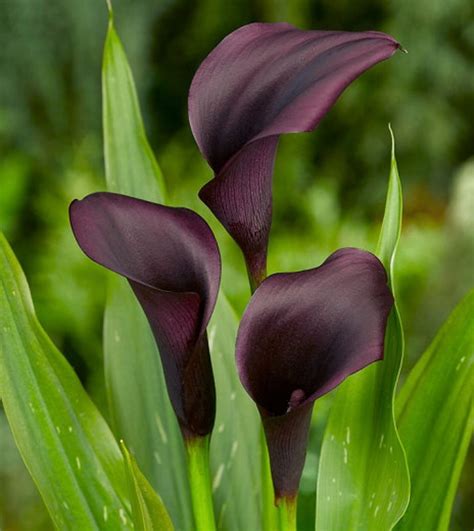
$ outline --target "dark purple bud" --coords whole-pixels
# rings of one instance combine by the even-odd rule
[[[391,36],[378,32],[303,31],[285,23],[272,24],[254,23],[238,29],[225,38],[205,59],[196,73],[189,91],[189,117],[192,130],[200,150],[214,171],[215,177],[200,190],[200,197],[210,208],[242,249],[251,277],[257,285],[265,276],[266,257],[272,212],[272,172],[279,135],[283,133],[311,131],[316,127],[346,87],[361,74],[375,64],[390,57],[400,46]]]
[[[304,462],[313,402],[335,387],[351,374],[383,358],[384,337],[387,318],[393,304],[393,298],[387,285],[387,277],[382,264],[373,254],[357,249],[347,248],[335,252],[319,267],[301,272],[276,274],[269,277],[257,288],[245,312],[238,331],[236,353],[238,370],[242,383],[259,408],[267,438],[276,498],[296,496]]]
[[[88,257],[107,268],[127,278],[147,317],[159,348],[169,395],[184,436],[188,438],[207,435],[212,431],[215,415],[215,390],[206,332],[206,328],[214,308],[220,283],[221,263],[216,241],[209,227],[201,217],[188,209],[168,207],[121,195],[103,192],[90,195],[80,201],[73,201],[70,207],[71,224],[78,244]]]

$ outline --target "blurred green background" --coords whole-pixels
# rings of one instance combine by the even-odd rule
[[[269,257],[270,272],[314,267],[336,248],[348,245],[374,249],[381,220],[389,165],[390,144],[387,123],[391,121],[397,140],[397,155],[405,199],[404,229],[397,262],[399,302],[406,330],[407,348],[404,374],[416,361],[450,311],[474,281],[474,5],[472,0],[359,0],[356,4],[347,0],[200,0],[115,0],[116,23],[132,66],[149,137],[165,176],[172,204],[189,206],[203,214],[216,231],[224,258],[224,288],[237,308],[242,311],[249,296],[244,266],[237,248],[196,197],[197,190],[212,176],[194,144],[187,122],[187,91],[194,72],[205,55],[230,31],[250,21],[287,21],[306,29],[379,30],[391,33],[409,50],[376,67],[351,86],[313,134],[287,136],[281,140],[274,181],[275,210]],[[101,318],[104,300],[104,272],[83,257],[73,241],[67,219],[67,207],[72,199],[103,188],[100,66],[107,21],[105,4],[97,0],[0,0],[0,229],[6,233],[27,274],[41,322],[74,367],[100,407],[104,408],[101,350]],[[0,530],[51,530],[50,521],[18,454],[0,408]],[[456,500],[451,529],[463,531],[474,527],[474,451],[472,444]],[[302,484],[301,509],[302,528],[311,529],[320,423],[316,422],[313,447]]]

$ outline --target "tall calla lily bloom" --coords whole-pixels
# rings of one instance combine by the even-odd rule
[[[127,278],[147,317],[159,348],[169,395],[185,439],[205,436],[211,432],[215,416],[215,390],[206,332],[206,328],[214,308],[220,283],[221,263],[216,241],[209,227],[201,217],[188,209],[168,207],[113,193],[95,193],[79,201],[74,201],[70,207],[70,218],[74,234],[80,247],[90,259]]]
[[[314,401],[341,383],[345,378],[372,363],[383,358],[384,336],[388,316],[393,304],[393,298],[387,285],[386,273],[380,261],[372,253],[350,248],[335,251],[320,267],[301,272],[276,274],[269,277],[257,288],[245,312],[238,332],[236,352],[237,364],[241,381],[260,411],[269,450],[272,475],[277,502],[282,498],[295,499],[304,463],[309,426]]]
[[[378,32],[303,31],[285,23],[270,24],[254,23],[238,29],[225,38],[207,57],[196,72],[189,91],[189,120],[195,138],[200,150],[214,171],[215,177],[200,190],[200,197],[209,207],[241,248],[245,257],[250,278],[254,288],[266,275],[266,257],[272,213],[272,172],[279,135],[283,133],[310,131],[314,129],[349,84],[370,67],[390,57],[400,46],[391,36]]]

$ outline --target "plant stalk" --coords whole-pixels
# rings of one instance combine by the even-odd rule
[[[261,468],[262,515],[262,531],[275,531],[278,527],[278,514],[275,505],[275,500],[273,484],[271,474],[270,462],[264,431],[261,427],[260,440]]]
[[[275,506],[275,502],[274,491],[271,473],[270,461],[263,426],[261,426],[260,437],[260,465],[261,483],[262,505],[262,531],[275,531],[278,527],[278,513]],[[261,272],[261,274],[257,275],[253,274],[252,269],[247,262],[247,271],[251,294],[253,295],[258,286],[266,278],[266,266]]]
[[[279,512],[280,527],[280,531],[297,531],[297,497],[296,496],[292,497],[284,497],[277,501]]]
[[[251,294],[252,295],[258,287],[265,279],[267,275],[266,266],[263,266],[260,270],[256,270],[246,263],[248,277]]]
[[[198,437],[191,439],[185,441],[187,457],[187,464],[191,495],[196,531],[216,531],[212,494],[209,460],[209,441],[210,435],[203,437]]]

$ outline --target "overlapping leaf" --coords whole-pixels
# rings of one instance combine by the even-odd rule
[[[403,444],[406,450],[412,482],[411,500],[406,513],[395,529],[402,531],[410,531],[420,529],[448,531],[455,493],[474,427],[474,291],[471,291],[453,312],[409,375],[396,401],[398,423]]]
[[[121,448],[125,461],[127,472],[134,524],[137,531],[172,531],[173,527],[172,523],[160,497],[153,489],[138,467],[134,458],[129,452],[124,443],[121,441]]]
[[[260,499],[260,474],[258,454],[258,447],[260,424],[256,408],[243,389],[238,378],[234,358],[235,340],[238,323],[238,318],[223,294],[221,292],[209,329],[209,339],[216,384],[217,404],[217,412],[215,428],[211,440],[211,460],[213,472],[213,493],[216,503],[216,517],[218,529],[238,531],[245,529],[259,529],[260,519],[258,507]]]
[[[322,445],[317,491],[316,530],[345,529],[371,531],[390,530],[403,515],[409,499],[409,480],[405,454],[398,435],[394,417],[394,395],[403,356],[403,332],[396,306],[389,317],[386,334],[384,360],[364,370],[348,379],[337,392],[329,417]],[[401,187],[394,152],[394,145],[392,136],[392,158],[385,214],[377,251],[389,274],[391,287],[394,291],[393,264],[401,227],[402,209]]]
[[[111,276],[104,322],[104,360],[109,397],[117,435],[124,440],[147,477],[163,499],[177,528],[185,530],[192,528],[192,517],[182,439],[167,393],[158,351],[148,323],[126,280]],[[132,75],[122,46],[111,19],[105,44],[102,79],[103,85],[103,106],[104,148],[107,190],[157,202],[163,202],[163,186],[161,173],[146,138]]]
[[[18,448],[44,500],[56,527],[62,530],[132,529],[131,514],[124,463],[120,450],[108,426],[82,387],[72,368],[52,343],[37,320],[25,277],[5,238],[0,232],[0,383],[3,405]]]
[[[158,353],[146,320],[127,284],[114,277],[108,299],[105,318],[105,356],[107,380],[118,434],[132,451],[141,467],[161,496],[177,529],[193,529],[182,442],[167,395]],[[255,408],[244,392],[238,380],[234,359],[234,346],[238,320],[222,292],[208,330],[217,391],[217,418],[211,442],[214,493],[216,502],[216,514],[219,528],[228,530],[253,529],[258,528],[258,482],[259,472],[257,458],[259,421]],[[107,186],[109,190],[131,195],[153,201],[164,202],[160,188],[161,176],[143,131],[133,82],[124,51],[111,23],[105,47],[103,76],[104,96],[104,133]],[[115,148],[120,143],[124,146],[135,145],[133,150]],[[134,167],[128,172],[130,163]]]

